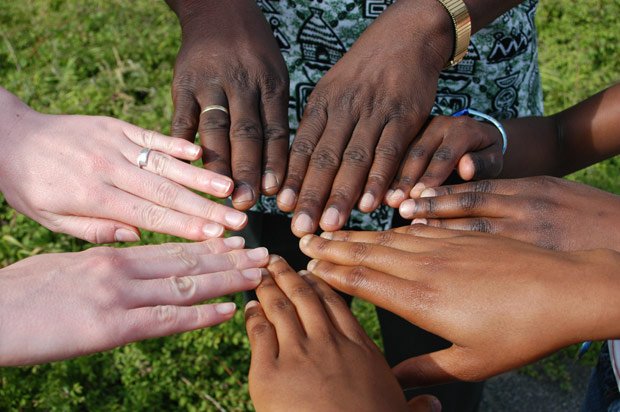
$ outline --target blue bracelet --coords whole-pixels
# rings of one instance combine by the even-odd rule
[[[499,131],[502,137],[503,142],[502,151],[504,155],[507,149],[508,141],[507,135],[505,130],[500,122],[494,118],[486,114],[470,108],[466,108],[452,114],[452,117],[457,117],[465,115],[469,115],[481,118],[487,121],[495,126]]]

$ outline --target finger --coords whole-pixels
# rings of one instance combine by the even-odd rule
[[[320,221],[321,229],[330,231],[338,230],[345,224],[356,202],[360,198],[361,192],[366,182],[370,168],[372,164],[374,151],[383,127],[383,124],[366,120],[358,123],[344,152],[341,165],[333,182],[330,195]],[[375,209],[379,204],[379,200],[369,193],[359,203],[365,207],[364,211],[369,212]]]
[[[290,137],[288,117],[289,81],[285,78],[282,82],[269,81],[264,84],[261,93],[261,109],[264,138],[262,180],[261,185],[264,195],[275,195],[283,182],[286,170]]]
[[[430,162],[433,155],[441,143],[439,132],[443,129],[436,125],[436,121],[430,118],[416,139],[410,144],[402,161],[393,183],[385,198],[386,203],[392,207],[397,207],[408,195],[412,189],[420,186],[418,182],[419,179]]]
[[[201,196],[178,184],[148,171],[129,166],[125,169],[118,169],[113,176],[113,184],[120,189],[166,209],[171,209],[184,215],[195,217],[237,230],[241,229],[247,222],[247,215],[208,198]],[[156,155],[151,165],[163,174],[177,165],[158,163],[157,159],[163,160]],[[216,230],[213,236],[221,235]],[[172,158],[171,162],[178,162]],[[194,166],[185,165],[191,168]]]
[[[372,195],[375,199],[381,199],[385,198],[390,206],[399,204],[405,198],[404,193],[395,191],[388,194],[387,192],[396,175],[398,168],[413,137],[410,124],[401,119],[390,121],[385,127],[374,153],[374,159],[364,191],[364,195],[368,194]]]
[[[232,196],[232,202],[235,208],[241,210],[249,209],[257,201],[260,191],[263,149],[263,130],[260,116],[259,97],[255,91],[240,91],[236,90],[229,93],[231,121],[230,134],[232,176],[236,186]]]
[[[195,160],[199,158],[201,154],[201,148],[193,143],[193,138],[191,142],[181,138],[172,138],[157,132],[141,128],[127,123],[123,128],[124,134],[130,141],[143,148],[148,148],[160,152],[165,153],[176,158],[187,160]],[[134,156],[127,159],[133,164],[139,153],[136,152]]]
[[[314,233],[316,230],[335,177],[340,167],[343,153],[353,131],[354,125],[352,119],[344,114],[339,117],[330,117],[320,141],[310,159],[307,172],[303,179],[303,183],[299,194],[294,216],[292,220],[292,232],[299,237],[309,233]],[[344,215],[338,214],[338,225],[344,225],[345,219]]]
[[[437,250],[438,246],[430,240],[426,239],[426,242],[411,242],[408,252],[375,244],[333,241],[309,235],[300,240],[300,247],[303,253],[315,259],[325,260],[339,265],[354,266],[364,266],[379,271],[389,270],[390,274],[407,279],[411,277],[415,260],[415,255],[409,252],[426,252]],[[309,265],[308,270],[313,271]],[[408,265],[402,265],[405,261]]]
[[[161,337],[183,332],[209,327],[226,321],[232,318],[236,309],[235,304],[231,302],[184,307],[168,305],[138,308],[129,310],[123,319],[117,319],[119,331],[118,335],[123,344],[140,340]]]
[[[440,402],[436,397],[429,395],[421,395],[415,397],[408,402],[408,410],[411,412],[442,412],[442,406]]]
[[[474,179],[488,179],[497,177],[501,173],[503,166],[503,156],[501,152],[501,146],[498,144],[488,148],[478,151],[468,153],[463,156],[458,163],[457,168],[458,173],[461,178],[466,181]]]
[[[399,233],[393,230],[385,231],[350,231],[324,232],[319,236],[324,239],[341,242],[360,243],[364,243],[378,245],[407,252],[425,252],[438,247],[431,239],[421,238],[407,234]]]
[[[278,286],[271,275],[265,275],[256,290],[256,294],[268,320],[275,328],[280,347],[285,347],[289,345],[299,346],[306,336],[303,328],[299,321],[295,307],[293,304]]]
[[[503,219],[491,219],[483,217],[477,218],[449,219],[428,219],[426,223],[430,226],[447,229],[454,230],[472,232],[476,232],[496,234],[500,234],[505,235],[507,225]]]
[[[221,198],[228,197],[232,192],[234,185],[232,179],[200,168],[179,160],[167,154],[155,151],[149,153],[146,165],[142,169],[158,175],[187,187]],[[135,148],[127,158],[130,162],[137,157],[140,148]]]
[[[334,333],[331,322],[317,295],[312,287],[288,265],[286,261],[280,257],[273,255],[267,268],[280,289],[294,305],[300,322],[307,336],[327,336]]]
[[[111,220],[95,218],[75,216],[63,216],[55,215],[53,219],[54,223],[54,227],[50,228],[52,231],[68,234],[77,238],[85,240],[91,243],[104,244],[102,243],[125,242],[135,242],[140,241],[140,234],[139,230],[132,226],[119,222]]]
[[[203,164],[206,169],[221,175],[231,176],[230,161],[230,143],[229,139],[230,121],[229,114],[219,110],[208,110],[210,111],[200,113],[198,127],[201,143],[203,147]],[[211,86],[206,88],[198,97],[198,101],[202,110],[207,107],[212,106],[217,106],[228,107],[228,100],[223,90],[218,86]]]
[[[333,326],[342,334],[352,341],[369,346],[374,346],[374,344],[367,335],[355,317],[342,297],[337,293],[322,280],[309,272],[303,270],[303,278],[314,290],[319,297],[324,309],[328,315]]]
[[[268,250],[264,248],[234,250],[223,253],[210,253],[207,248],[200,251],[177,244],[171,244],[158,254],[146,259],[142,256],[127,258],[125,267],[134,279],[153,279],[180,276],[189,276],[220,272],[236,269],[240,270],[261,267],[266,265],[268,261]]]
[[[284,183],[280,192],[277,197],[278,207],[285,212],[290,212],[294,210],[297,203],[299,193],[305,178],[310,160],[313,153],[327,123],[327,99],[323,97],[315,90],[312,94],[306,107],[296,135],[291,146],[287,171]]]
[[[512,209],[519,210],[521,201],[510,196],[476,192],[469,192],[445,195],[441,196],[428,196],[428,188],[419,199],[409,199],[403,202],[399,208],[399,212],[403,218],[407,219],[420,218],[455,218],[469,216],[492,217],[503,217],[510,213]]]
[[[412,222],[412,224],[394,229],[391,229],[398,233],[402,233],[420,238],[433,239],[448,239],[463,236],[462,232],[451,230],[433,227],[429,226],[425,224],[416,224]]]
[[[175,76],[175,82],[173,83],[172,94],[174,109],[171,126],[171,135],[185,140],[189,142],[194,143],[198,126],[198,121],[200,113],[200,107],[197,102],[193,93],[190,89],[176,84],[177,79]]]
[[[118,252],[127,257],[146,260],[161,256],[167,256],[181,252],[197,254],[216,254],[229,252],[229,251],[242,249],[245,245],[245,239],[239,236],[224,238],[215,238],[200,242],[186,243],[169,243],[154,245],[135,246],[130,248],[118,249]]]
[[[188,306],[214,298],[234,293],[254,289],[259,283],[262,275],[261,268],[249,268],[232,270],[189,276],[182,275],[178,276],[148,280],[135,280],[130,283],[124,294],[132,308],[159,305],[169,305]]]
[[[394,373],[403,388],[412,388],[422,386],[427,386],[450,382],[456,380],[470,380],[465,369],[467,366],[468,362],[462,351],[459,351],[455,345],[450,348],[415,357],[402,362],[393,368]]]
[[[278,357],[279,349],[279,342],[274,328],[267,318],[259,302],[253,300],[248,302],[245,308],[245,321],[246,329],[249,339],[251,350],[252,364],[255,365],[273,361]]]
[[[454,185],[446,185],[433,188],[425,188],[419,192],[417,197],[435,197],[453,194],[472,192],[483,193],[491,193],[505,195],[510,195],[516,193],[516,179],[506,181],[504,180],[484,180],[460,184]]]

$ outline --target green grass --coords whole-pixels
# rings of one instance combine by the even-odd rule
[[[15,93],[35,109],[49,113],[72,113],[109,115],[149,128],[168,132],[172,110],[169,88],[180,33],[175,17],[161,1],[92,0],[77,2],[54,0],[24,0],[3,3],[0,7],[0,85]],[[131,345],[114,351],[74,360],[29,368],[0,368],[0,410],[52,409],[57,410],[217,410],[218,405],[230,411],[251,409],[247,388],[249,350],[241,317],[237,315],[233,321],[219,327]],[[556,112],[617,81],[617,63],[620,59],[620,1],[596,1],[544,0],[538,19],[541,46],[540,55],[547,113]],[[0,199],[0,265],[4,266],[22,258],[41,253],[82,250],[89,245],[64,235],[53,234],[13,211]],[[616,158],[575,174],[573,178],[620,194],[620,161]],[[564,365],[573,348],[545,361],[540,368],[548,376],[564,379]],[[379,336],[376,317],[370,305],[358,301],[354,307],[367,330],[377,341]],[[160,243],[174,238],[146,233],[144,243]]]

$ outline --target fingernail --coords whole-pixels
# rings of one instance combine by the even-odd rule
[[[295,193],[292,189],[286,188],[280,193],[278,197],[278,201],[285,206],[289,207],[293,207],[295,203],[296,197]]]
[[[416,202],[412,199],[408,199],[408,200],[403,201],[399,207],[399,211],[401,216],[404,218],[410,218],[414,214]]]
[[[140,236],[134,232],[127,229],[121,228],[120,228],[116,230],[114,234],[114,238],[116,242],[136,242],[140,240]]]
[[[340,218],[340,214],[337,208],[333,207],[329,207],[324,213],[321,220],[326,225],[332,226],[336,226],[339,224]]]
[[[410,223],[413,224],[420,224],[427,225],[427,219],[423,218],[415,218],[417,219],[412,219],[414,220]]]
[[[194,145],[186,148],[185,151],[186,155],[191,156],[189,157],[194,157],[198,156],[200,151],[200,147]]]
[[[430,188],[423,190],[420,195],[421,198],[434,197],[436,196],[436,192],[434,189]]]
[[[442,412],[442,407],[441,403],[436,397],[432,397],[431,402],[431,408],[432,412]]]
[[[422,192],[426,187],[424,183],[418,182],[413,187],[410,192],[410,196],[411,198],[415,198],[419,197]]]
[[[389,189],[386,193],[385,195],[385,199],[387,200],[390,199],[394,192],[394,190],[393,189]]]
[[[252,300],[246,303],[245,307],[244,311],[246,311],[250,309],[258,306],[259,304],[259,302],[255,300]]]
[[[403,201],[406,197],[403,191],[399,189],[397,189],[388,197],[387,198],[388,201],[392,203],[397,204]]]
[[[304,277],[310,274],[310,272],[306,270],[301,270],[297,273],[302,277]]]
[[[215,178],[211,180],[211,187],[218,192],[223,193],[229,193],[232,187],[233,183],[232,181],[225,179]]]
[[[225,213],[225,220],[228,225],[233,228],[237,228],[242,226],[246,221],[247,220],[247,216],[246,214],[235,211],[230,211]]]
[[[242,276],[247,279],[251,281],[256,281],[260,279],[261,279],[262,275],[261,270],[258,268],[254,268],[250,269],[246,269],[241,271]]]
[[[213,223],[207,223],[203,228],[203,233],[208,237],[212,238],[221,236],[223,233],[224,229],[221,225]]]
[[[372,208],[374,208],[373,207],[375,203],[375,196],[370,193],[365,193],[362,197],[359,204],[360,209],[368,210]]]
[[[245,241],[243,237],[238,236],[234,236],[234,237],[225,238],[223,242],[226,246],[234,249],[238,249],[243,248],[244,244],[245,246]]]
[[[252,202],[255,198],[253,190],[249,186],[242,184],[237,187],[233,193],[233,200],[232,198],[233,203],[243,203]]]
[[[311,272],[315,269],[318,263],[318,260],[314,259],[307,264],[307,270]]]
[[[277,255],[273,254],[275,255],[270,255],[269,261],[269,265],[276,263],[282,259],[279,255]]]
[[[303,247],[307,247],[311,240],[313,236],[314,235],[309,234],[304,236],[303,236],[300,241],[300,246]]]
[[[278,180],[276,176],[272,173],[265,173],[263,176],[262,185],[264,190],[267,190],[275,188],[278,186]]]
[[[304,213],[300,213],[295,219],[295,221],[294,225],[298,232],[306,233],[310,233],[313,232],[313,224],[312,220],[309,215],[308,215]]]
[[[215,305],[215,311],[220,314],[223,315],[228,315],[234,312],[236,308],[236,307],[235,303],[231,302],[226,302],[228,303],[219,303]]]
[[[324,232],[319,236],[325,239],[332,240],[334,236],[333,233],[334,232]]]
[[[247,256],[252,260],[257,261],[261,261],[265,259],[268,255],[268,250],[264,247],[258,247],[260,248],[252,249],[247,251]]]

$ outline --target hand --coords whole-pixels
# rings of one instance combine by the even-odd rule
[[[440,3],[416,2],[397,2],[387,9],[361,36],[344,56],[319,82],[310,97],[290,152],[289,164],[286,179],[278,196],[278,206],[284,211],[295,211],[291,228],[297,236],[315,232],[319,223],[323,230],[337,230],[343,226],[358,199],[360,211],[370,212],[379,206],[396,173],[409,145],[429,116],[434,99],[439,72],[448,59],[453,39],[452,23]],[[428,26],[433,27],[432,31],[425,31]],[[395,38],[408,39],[396,42]]]
[[[497,177],[501,171],[503,162],[502,147],[503,141],[501,135],[495,126],[475,120],[469,117],[454,117],[438,116],[432,118],[417,138],[413,141],[408,149],[391,189],[395,194],[386,197],[387,204],[394,208],[398,208],[407,195],[416,199],[425,188],[439,186],[448,178],[455,168],[459,176],[466,181],[474,179]]]
[[[307,268],[335,288],[366,300],[395,313],[416,325],[453,343],[450,348],[410,359],[398,365],[394,370],[400,381],[407,386],[429,385],[454,380],[477,381],[532,362],[561,348],[580,341],[612,338],[619,334],[617,310],[611,308],[620,290],[620,253],[602,250],[572,253],[551,251],[513,240],[481,233],[452,231],[420,225],[414,225],[385,232],[347,232],[325,233],[323,238],[308,235],[301,240],[302,251],[314,259]]]
[[[272,275],[265,276],[256,291],[261,303],[252,300],[246,307],[246,326],[250,340],[252,355],[249,378],[250,394],[257,411],[375,411],[379,410],[400,411],[408,410],[404,396],[386,361],[376,346],[365,333],[340,296],[319,279],[309,274],[300,278],[282,258],[273,256],[267,269]],[[437,410],[437,399],[430,397],[416,399],[417,411]]]
[[[266,249],[240,250],[244,243],[241,237],[224,239],[214,239],[203,243],[169,244],[121,249],[94,248],[84,252],[42,255],[29,258],[0,270],[0,366],[28,365],[65,359],[109,349],[143,339],[159,337],[206,327],[223,322],[231,318],[235,310],[234,303],[192,305],[216,297],[256,287],[261,277],[261,267],[267,264],[268,256]]]
[[[257,200],[260,191],[268,195],[276,194],[284,178],[289,141],[288,112],[289,81],[287,69],[277,43],[264,17],[255,2],[246,0],[238,1],[229,0],[194,3],[185,9],[168,1],[179,16],[183,32],[182,45],[176,60],[172,92],[175,110],[172,122],[172,135],[193,142],[198,130],[204,148],[203,157],[205,168],[217,173],[233,177],[236,186],[232,196],[233,207],[242,210],[249,209]],[[209,105],[220,105],[228,108],[230,115],[218,110],[201,113]]]
[[[429,225],[452,229],[488,232],[535,244],[545,248],[561,250],[579,250],[601,248],[619,248],[620,242],[620,197],[588,186],[563,179],[548,177],[532,177],[523,179],[484,181],[424,190],[419,199],[407,200],[401,204],[400,213],[404,218],[413,219],[415,223],[425,223]]]
[[[0,189],[11,206],[53,231],[65,233],[95,243],[105,243],[117,241],[139,241],[138,227],[194,240],[202,240],[223,235],[224,227],[237,230],[247,223],[246,215],[187,190],[184,186],[219,197],[226,197],[232,192],[233,182],[228,178],[190,165],[178,159],[194,160],[200,157],[200,147],[180,139],[174,139],[112,118],[85,116],[43,115],[24,107],[23,119],[16,124],[11,133],[1,137],[3,146],[0,156]],[[142,147],[153,149],[143,170],[135,163]]]

